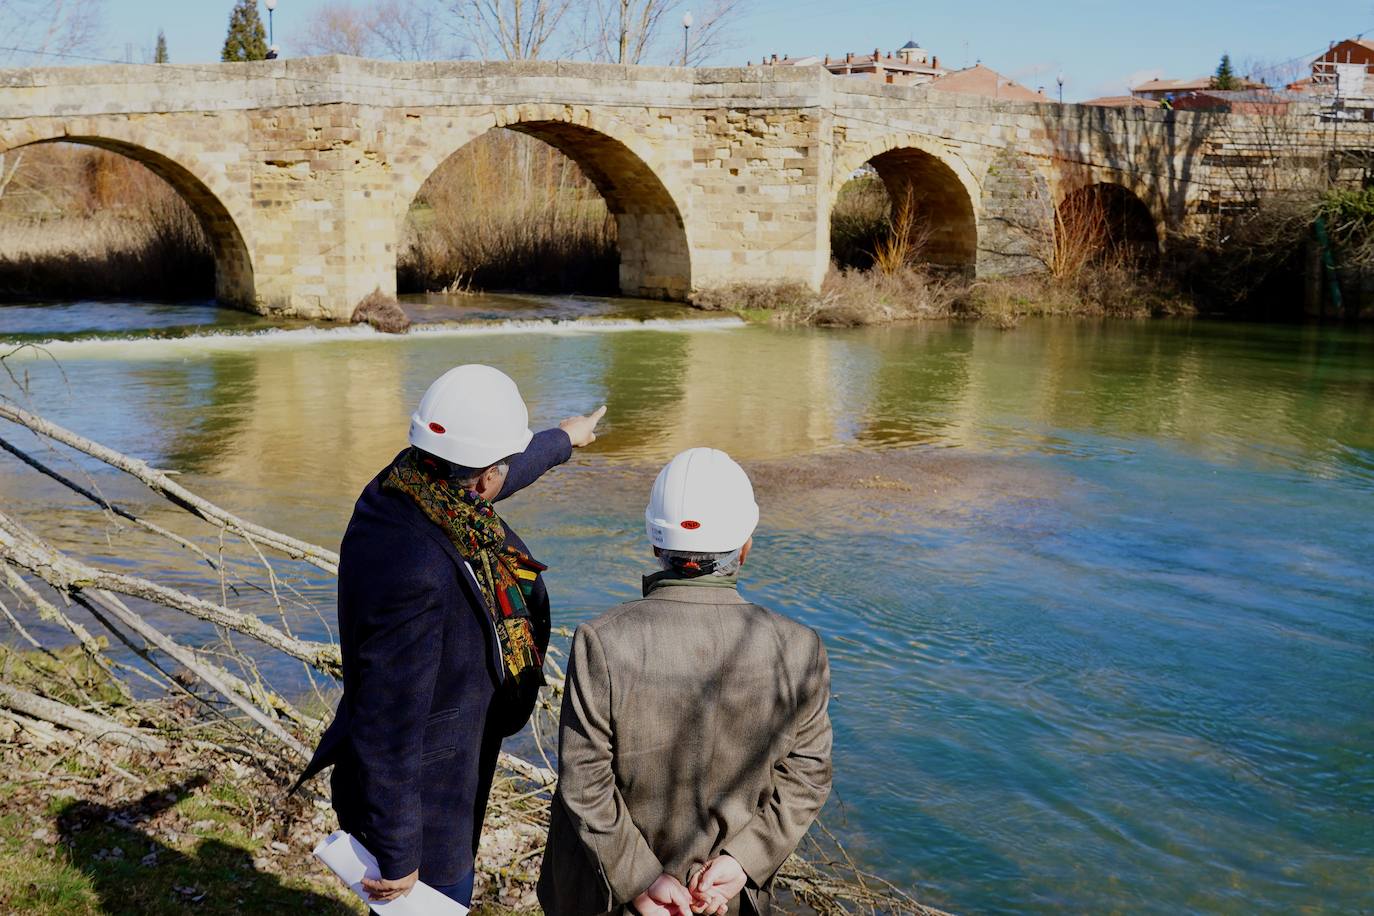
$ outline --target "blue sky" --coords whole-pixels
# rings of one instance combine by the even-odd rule
[[[1267,64],[1313,57],[1331,41],[1374,30],[1374,1],[1330,0],[1309,6],[1296,0],[1155,0],[1151,3],[1078,0],[968,0],[962,3],[919,3],[912,0],[749,0],[749,12],[738,27],[739,48],[720,57],[719,64],[740,64],[773,53],[793,55],[891,50],[913,37],[950,67],[981,62],[1034,88],[1042,86],[1053,96],[1057,74],[1064,73],[1066,101],[1125,92],[1128,85],[1158,74],[1185,79],[1211,72],[1222,52],[1230,52],[1240,73],[1255,62]],[[185,63],[216,61],[233,0],[106,0],[106,47],[99,53],[141,61],[150,53],[159,26],[166,31],[173,61]],[[276,41],[290,55],[293,34],[326,0],[280,0],[276,14]]]

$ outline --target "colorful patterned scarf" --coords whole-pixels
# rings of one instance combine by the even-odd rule
[[[548,568],[506,543],[506,529],[490,502],[449,482],[446,465],[412,447],[396,461],[382,486],[408,494],[430,520],[441,528],[474,573],[498,637],[502,655],[510,678],[518,683],[529,677],[541,677],[543,660],[535,637],[528,604],[538,574]]]

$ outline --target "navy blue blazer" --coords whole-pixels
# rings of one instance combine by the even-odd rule
[[[421,880],[434,885],[455,884],[471,873],[501,739],[522,729],[537,699],[537,686],[518,694],[503,683],[503,666],[496,635],[474,578],[444,533],[405,494],[381,488],[389,467],[370,482],[358,500],[340,549],[338,617],[345,692],[302,781],[332,763],[331,796],[341,827],[354,835],[377,857],[383,879],[398,879],[419,868]],[[511,496],[572,455],[568,434],[553,428],[535,435],[526,451],[510,460],[508,476],[498,499]],[[529,605],[542,653],[549,640],[548,596],[542,579],[537,579]],[[508,543],[529,553],[520,538],[508,528]]]

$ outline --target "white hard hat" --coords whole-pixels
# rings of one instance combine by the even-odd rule
[[[700,447],[681,452],[661,470],[653,486],[645,515],[647,535],[654,546],[669,550],[709,553],[722,553],[739,549],[749,538],[758,524],[759,512],[750,481],[744,470],[723,451]]]
[[[497,369],[485,365],[469,364],[451,369],[430,385],[411,419],[409,441],[411,445],[463,467],[482,469],[525,450],[533,435],[528,426],[528,411],[514,381]]]

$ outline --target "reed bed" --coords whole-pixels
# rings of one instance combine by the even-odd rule
[[[215,296],[215,262],[209,243],[197,219],[184,204],[161,204],[151,209],[140,219],[106,216],[33,220],[0,220],[0,300],[141,298],[159,300],[200,300]]]
[[[496,289],[612,295],[618,292],[618,253],[615,222],[598,190],[571,159],[541,141],[517,132],[491,131],[461,149],[441,165],[421,189],[411,209],[398,268],[398,287],[402,292]]]
[[[164,300],[204,299],[215,295],[215,266],[211,244],[195,214],[171,187],[139,163],[103,150],[60,144],[25,149],[9,155],[8,181],[0,201],[0,300],[17,301],[37,299],[102,299],[134,297]]]

